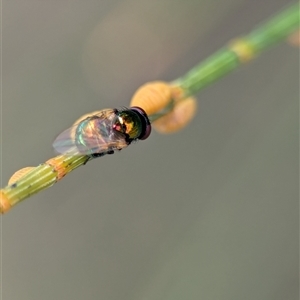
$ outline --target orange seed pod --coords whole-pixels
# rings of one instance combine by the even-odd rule
[[[134,94],[130,103],[130,106],[136,106],[140,107],[149,115],[153,114],[158,112],[168,105],[172,98],[172,88],[170,84],[163,82],[158,81],[156,82],[151,82],[144,85],[139,88]]]
[[[186,126],[192,119],[196,113],[197,103],[196,99],[193,97],[189,97],[176,103],[172,111],[168,113],[164,116],[153,122],[154,129],[161,133],[167,134],[176,132],[180,130]]]
[[[179,86],[175,86],[169,83],[161,82],[152,82],[144,85],[137,90],[132,99],[130,105],[133,106],[138,106],[144,109],[148,115],[155,114],[166,108],[173,100],[174,106],[172,110],[164,116],[153,122],[153,126],[159,133],[172,133],[181,129],[187,125],[194,116],[196,111],[197,103],[195,98],[191,97],[184,99],[184,91]]]
[[[15,172],[10,178],[8,182],[8,185],[12,184],[17,181],[22,177],[27,174],[27,173],[33,169],[35,168],[33,167],[27,167],[23,168]]]

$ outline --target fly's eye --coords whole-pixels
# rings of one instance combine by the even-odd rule
[[[141,129],[139,117],[137,114],[130,110],[124,110],[118,112],[117,121],[114,126],[114,129],[124,134],[131,140],[137,139],[141,133]]]
[[[140,121],[142,129],[142,130],[138,138],[138,139],[143,140],[147,139],[149,136],[151,132],[151,124],[146,113],[142,108],[135,106],[130,108],[132,109],[131,110],[136,113],[138,114]]]
[[[146,114],[142,109],[137,107],[132,107],[134,108],[118,111],[116,120],[113,126],[114,130],[124,134],[131,140],[142,139],[146,139],[149,135],[151,131],[151,126]]]

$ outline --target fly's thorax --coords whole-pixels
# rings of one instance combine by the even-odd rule
[[[117,118],[117,110],[107,110],[93,116],[88,117],[80,122],[77,126],[76,131],[75,138],[75,142],[76,146],[80,153],[84,153],[93,157],[97,157],[112,153],[116,150],[120,150],[128,146],[129,143],[126,140],[126,135],[119,132],[115,131],[113,127]]]
[[[129,142],[138,139],[142,140],[147,138],[150,134],[151,130],[151,125],[149,120],[145,112],[141,108],[137,107],[133,107],[130,109],[121,110],[117,112],[117,117],[113,126],[114,130],[126,136]]]

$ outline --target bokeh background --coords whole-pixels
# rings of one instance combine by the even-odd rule
[[[1,291],[3,300],[104,299],[140,300],[215,299],[296,300],[299,296],[299,205],[298,201],[299,183],[299,50],[283,43],[198,94],[199,110],[195,119],[186,129],[174,135],[161,135],[154,132],[148,140],[140,142],[117,154],[95,160],[76,170],[59,183],[20,204],[2,218],[1,229],[2,278]],[[82,114],[103,108],[127,106],[134,91],[145,82],[158,79],[173,80],[224,45],[228,40],[247,32],[288,4],[287,0],[266,1],[240,0],[206,1],[202,0],[104,0],[72,1],[2,0],[2,154],[1,169],[3,186],[15,171],[26,166],[35,166],[55,155],[51,145],[56,136]]]

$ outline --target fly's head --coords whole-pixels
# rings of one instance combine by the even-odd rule
[[[151,132],[151,125],[149,120],[144,110],[138,107],[131,107],[133,108],[117,111],[117,117],[113,125],[113,129],[118,132],[125,135],[129,142],[138,139],[142,140],[147,139]]]

